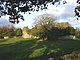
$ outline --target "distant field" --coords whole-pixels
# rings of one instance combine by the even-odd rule
[[[29,39],[17,38],[13,38],[11,39],[5,39],[7,40],[0,39],[0,60],[48,60],[48,58],[57,56],[61,56],[67,54],[68,54],[74,51],[78,51],[76,50],[80,51],[80,40],[58,40],[60,41],[54,40],[56,41],[53,40],[49,41],[51,40],[45,41],[34,39]]]

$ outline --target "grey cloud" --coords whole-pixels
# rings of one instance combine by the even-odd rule
[[[63,13],[59,16],[55,16],[59,19],[64,19],[73,18],[75,14],[74,11],[74,10],[76,6],[76,4],[68,4],[64,5],[65,9]]]
[[[1,28],[3,26],[14,25],[12,23],[8,22],[8,20],[1,18],[0,19],[0,24]]]

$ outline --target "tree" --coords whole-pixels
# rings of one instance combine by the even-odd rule
[[[9,36],[10,37],[15,35],[14,32],[15,27],[12,25],[7,25],[9,26],[0,27],[0,37]]]
[[[56,23],[55,20],[57,19],[50,17],[52,16],[46,15],[45,14],[40,16],[39,16],[35,19],[34,26],[32,30],[32,34],[39,37],[40,38],[44,39],[47,38],[47,39],[52,38],[53,35],[51,35],[52,33],[52,31],[51,31],[54,27]]]
[[[57,31],[60,31],[59,34],[66,35],[75,35],[75,29],[67,22],[60,22],[62,23],[57,23],[56,26],[59,30]],[[60,32],[61,32],[61,33],[60,34]]]
[[[70,35],[75,35],[75,29],[74,28],[70,26],[70,27],[67,28],[67,32],[68,31]]]
[[[9,21],[13,23],[17,22],[18,24],[19,22],[19,18],[23,20],[24,20],[23,16],[19,13],[21,12],[25,12],[23,13],[30,11],[37,11],[45,9],[47,9],[48,5],[46,4],[51,3],[54,5],[55,5],[55,3],[61,4],[59,3],[62,1],[64,5],[66,2],[66,0],[0,0],[0,16],[9,15]],[[80,17],[80,12],[79,14],[80,10],[80,6],[77,6],[75,9],[75,15],[79,17]],[[80,0],[77,0],[77,3],[80,4]]]
[[[20,28],[16,28],[15,31],[15,35],[18,36],[22,36],[22,29]]]
[[[38,30],[37,32],[37,27],[33,27],[30,32],[31,35],[39,37],[37,36],[38,34],[37,35]]]
[[[78,38],[80,38],[80,29],[78,28],[76,28],[75,32],[75,36]]]
[[[64,29],[71,26],[68,22],[59,22],[61,23],[57,23],[56,26],[57,28]]]
[[[68,22],[64,22],[58,23],[54,17],[52,17],[49,15],[43,14],[45,15],[42,15],[38,16],[35,20],[34,25],[31,31],[32,35],[36,36],[42,39],[49,39],[47,40],[58,39],[60,37],[68,35],[74,35],[75,34],[75,30]]]

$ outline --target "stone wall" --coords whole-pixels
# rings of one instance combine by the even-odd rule
[[[4,36],[4,39],[9,39],[9,36]]]
[[[76,37],[72,35],[66,35],[68,36],[63,36],[57,39],[76,39]]]
[[[25,27],[22,31],[22,37],[25,38],[31,38],[34,37],[26,32],[26,28]]]

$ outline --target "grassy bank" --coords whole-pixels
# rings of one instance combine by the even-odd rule
[[[48,58],[59,56],[60,56],[71,53],[71,52],[79,50],[77,51],[80,51],[80,40],[57,40],[59,41],[55,40],[56,41],[52,40],[45,41],[34,39],[28,39],[18,38],[14,38],[12,39],[8,39],[4,40],[0,39],[0,60],[48,60]]]

